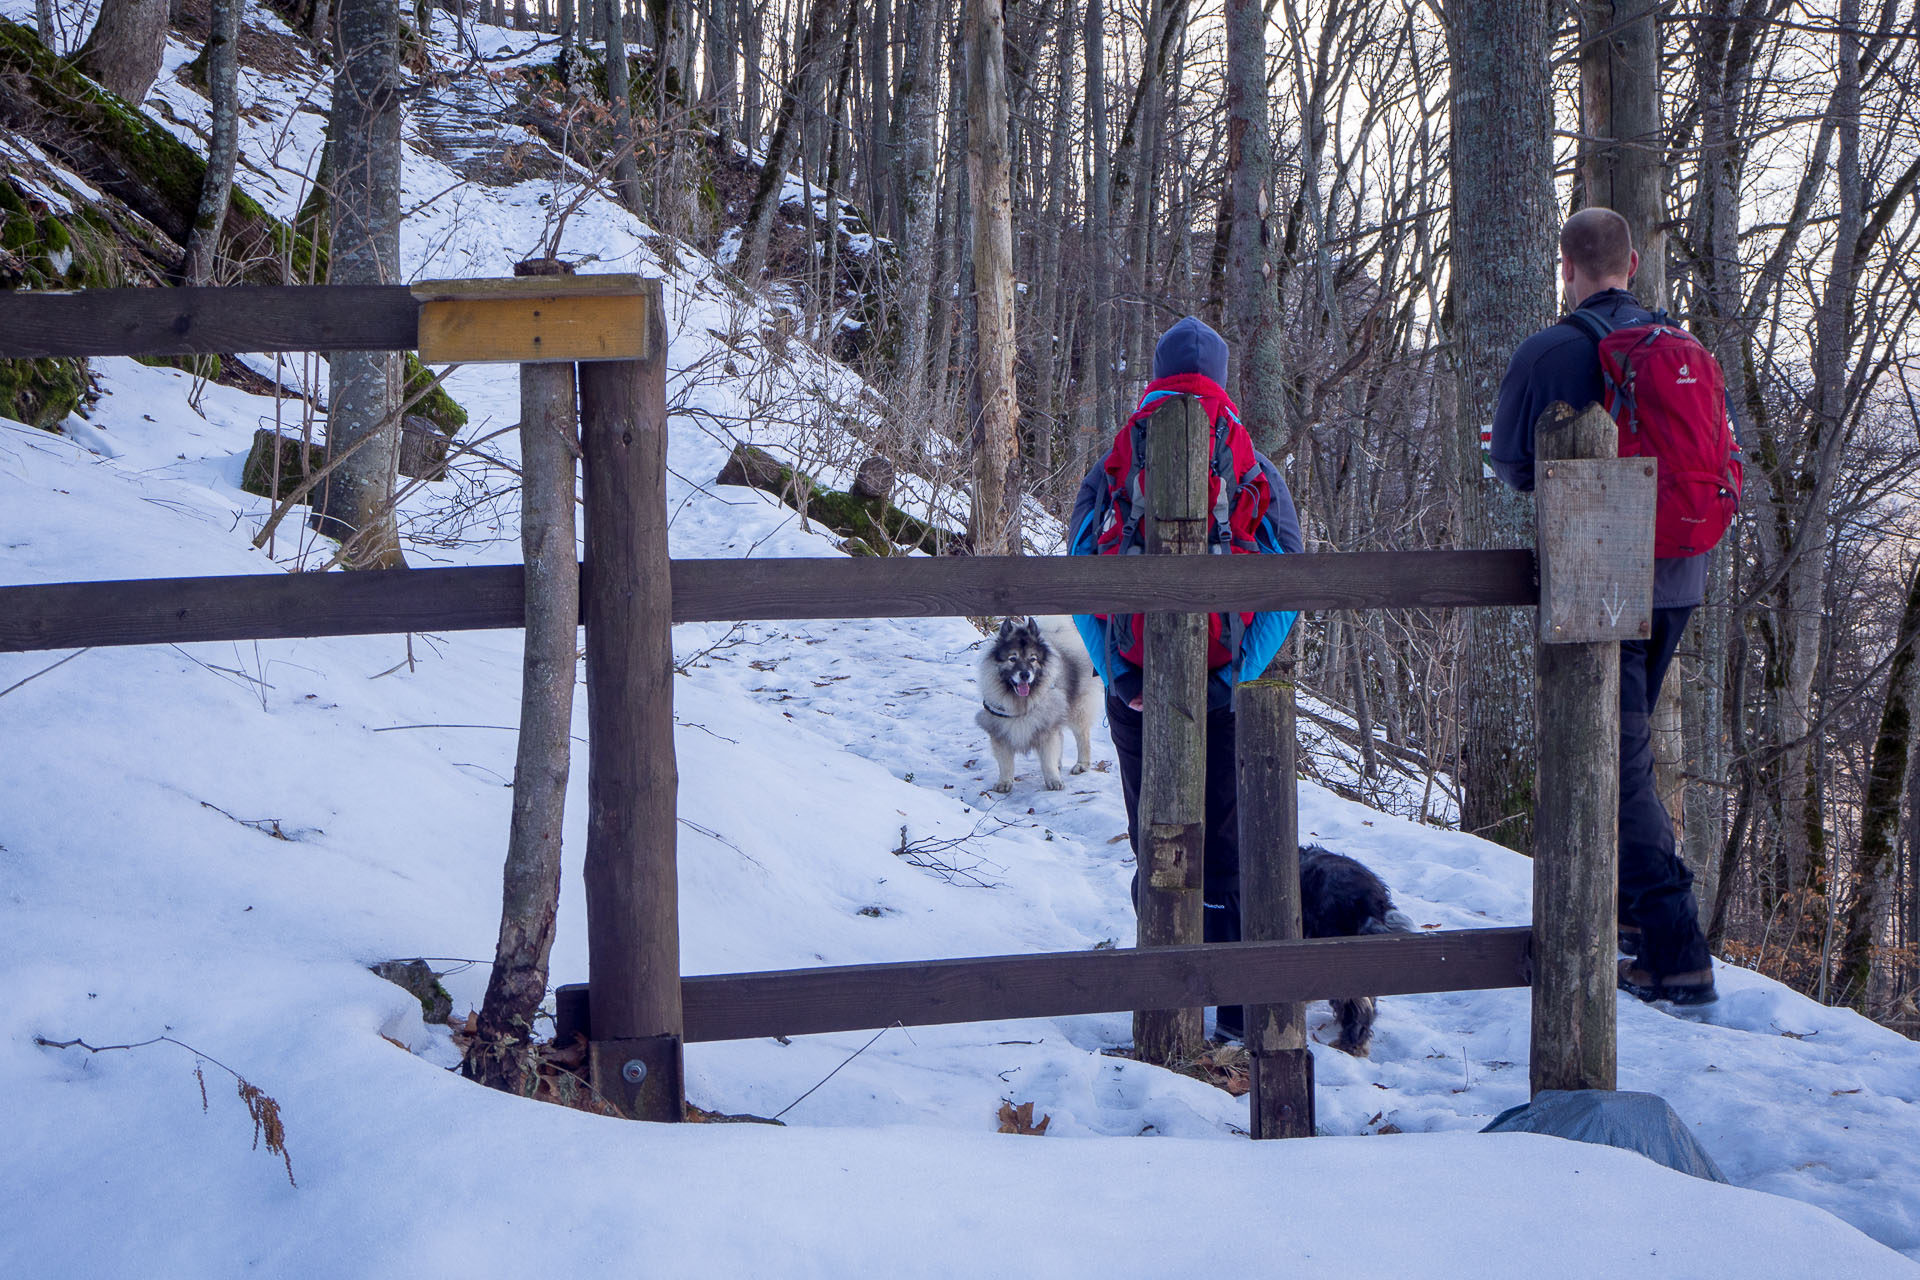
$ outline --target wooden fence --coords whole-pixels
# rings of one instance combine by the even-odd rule
[[[1256,1016],[1251,1132],[1260,1137],[1311,1132],[1310,1065],[1297,1006],[1312,999],[1533,985],[1533,1088],[1613,1087],[1612,909],[1617,671],[1611,647],[1646,614],[1651,563],[1651,475],[1626,477],[1622,461],[1555,463],[1556,450],[1610,456],[1611,441],[1542,423],[1542,528],[1559,529],[1537,550],[1197,557],[669,560],[665,525],[666,335],[659,283],[626,276],[439,283],[419,286],[105,290],[68,294],[8,294],[0,308],[0,358],[420,348],[425,359],[578,364],[588,557],[581,567],[590,755],[586,852],[590,984],[561,992],[561,1020],[588,1032],[594,1086],[630,1117],[675,1120],[683,1115],[681,1044],[768,1035],[1240,1003]],[[1261,825],[1262,863],[1243,853],[1252,941],[687,977],[679,974],[670,624],[713,620],[1135,611],[1166,616],[1225,610],[1538,606],[1541,617],[1541,766],[1534,927],[1300,941],[1293,842],[1292,688],[1265,701],[1272,717],[1265,780],[1243,781],[1243,821]],[[0,586],[0,651],[513,627],[526,619],[525,574],[518,566]],[[610,330],[605,298],[639,299],[640,336]],[[1635,511],[1619,516],[1619,493],[1647,488],[1644,537]],[[1248,801],[1248,785],[1276,799]]]

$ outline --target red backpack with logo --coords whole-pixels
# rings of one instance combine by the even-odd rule
[[[1212,507],[1209,552],[1217,554],[1253,554],[1262,551],[1258,533],[1273,501],[1273,490],[1256,453],[1250,436],[1226,392],[1205,375],[1184,373],[1153,381],[1114,441],[1103,464],[1106,481],[1102,512],[1096,509],[1092,525],[1097,532],[1094,548],[1099,554],[1140,554],[1144,549],[1140,523],[1147,506],[1144,481],[1148,423],[1159,401],[1170,395],[1190,394],[1200,399],[1213,425],[1208,498]],[[1239,658],[1240,638],[1255,616],[1251,613],[1209,616],[1208,667],[1219,668]],[[1105,615],[1115,653],[1136,666],[1143,665],[1144,635],[1142,615]]]
[[[1570,317],[1597,343],[1604,384],[1603,406],[1619,425],[1618,454],[1622,457],[1650,456],[1658,459],[1655,554],[1659,559],[1703,555],[1719,542],[1737,514],[1743,481],[1742,451],[1729,423],[1722,372],[1714,356],[1694,337],[1657,312],[1651,321],[1616,328],[1597,312],[1576,309]]]

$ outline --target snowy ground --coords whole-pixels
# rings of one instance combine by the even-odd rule
[[[1621,1087],[1661,1093],[1738,1186],[1708,1185],[1611,1149],[1474,1130],[1527,1095],[1527,997],[1520,991],[1387,998],[1370,1061],[1331,1051],[1325,1005],[1312,1008],[1321,1140],[1255,1144],[1244,1139],[1245,1103],[1195,1080],[1103,1055],[1129,1035],[1124,1014],[883,1032],[746,1042],[688,1047],[688,1094],[708,1110],[782,1116],[787,1127],[637,1126],[492,1094],[450,1075],[451,1046],[408,996],[364,968],[387,957],[432,956],[462,1010],[479,1003],[496,930],[517,711],[517,632],[105,649],[0,657],[0,987],[12,994],[0,1019],[0,1274],[522,1275],[529,1265],[666,1274],[1171,1276],[1210,1271],[1356,1276],[1685,1276],[1920,1276],[1920,1045],[1730,968],[1710,1023],[1681,1022],[1628,1001],[1620,1007]],[[1049,794],[1028,759],[1012,796],[996,797],[970,676],[980,634],[961,619],[690,626],[676,630],[682,965],[687,973],[1126,945],[1134,933],[1117,778],[1098,769]],[[101,403],[63,438],[0,421],[0,583],[277,571],[327,554],[291,521],[266,553],[250,547],[266,506],[236,488],[252,430],[300,409],[210,386],[194,411],[183,374],[100,360]],[[814,360],[764,361],[737,338],[763,321],[684,251],[671,288],[673,554],[706,557],[834,554],[832,544],[762,494],[711,483],[736,436],[833,463],[855,452],[821,407],[860,401],[850,377]],[[1372,864],[1417,923],[1444,928],[1525,922],[1529,864],[1487,843],[1376,813],[1303,786],[1302,834]],[[466,188],[409,221],[409,269],[417,275],[500,274],[541,235],[550,188]],[[407,499],[409,554],[417,564],[516,561],[515,504],[503,469],[480,463]],[[570,222],[566,245],[607,270],[661,270],[643,228],[591,199]],[[554,982],[583,980],[584,752],[576,760]],[[482,438],[517,419],[510,373],[467,368],[450,381]],[[290,1170],[260,1142],[231,1071],[276,1102]],[[300,172],[316,118],[277,101],[281,173]],[[1003,1100],[1052,1118],[1042,1140],[993,1133]],[[412,155],[409,182],[423,201],[453,177]],[[511,433],[484,445],[511,462]]]

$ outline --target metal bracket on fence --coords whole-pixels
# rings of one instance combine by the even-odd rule
[[[670,1035],[630,1039],[590,1041],[589,1055],[592,1084],[601,1097],[627,1117],[644,1120],[678,1120],[684,1117],[684,1098],[681,1039]]]

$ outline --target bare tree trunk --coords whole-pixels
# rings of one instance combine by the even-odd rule
[[[1729,401],[1742,413],[1750,401],[1747,352],[1752,335],[1743,318],[1744,292],[1741,278],[1739,210],[1747,144],[1738,136],[1738,113],[1752,67],[1752,36],[1729,12],[1735,0],[1715,0],[1699,41],[1696,77],[1702,96],[1701,127],[1702,152],[1691,261],[1700,278],[1692,324],[1723,368]],[[1726,845],[1726,798],[1717,785],[1729,779],[1732,768],[1732,741],[1738,710],[1728,701],[1736,621],[1724,607],[1698,610],[1691,624],[1699,659],[1681,658],[1685,757],[1707,785],[1687,789],[1683,830],[1685,862],[1696,872],[1696,892],[1702,925],[1712,922]],[[1733,599],[1740,533],[1737,529],[1715,556],[1709,569],[1708,600],[1717,603]]]
[[[575,370],[571,363],[521,365],[522,518],[521,536],[526,574],[526,613],[521,708],[510,833],[503,878],[503,906],[495,959],[478,1025],[462,1068],[467,1076],[508,1092],[527,1093],[534,1082],[525,1071],[534,1018],[545,996],[560,887],[562,839],[576,681],[580,610],[575,509],[575,470],[578,453]],[[571,274],[564,264],[540,260],[516,266],[516,275]]]
[[[849,82],[854,65],[855,39],[859,25],[850,19],[845,26],[827,125],[830,134],[824,178],[825,236],[821,285],[817,293],[820,338],[827,343],[831,343],[840,294],[838,281],[843,167],[850,129],[845,118]]]
[[[1584,190],[1583,205],[1609,208],[1625,217],[1642,260],[1633,285],[1637,298],[1652,310],[1666,305],[1666,219],[1663,206],[1665,149],[1660,110],[1661,92],[1657,6],[1649,0],[1585,0],[1581,7],[1582,140],[1579,167]]]
[[[605,60],[610,109],[613,118],[614,164],[615,187],[622,204],[635,215],[642,212],[642,194],[635,152],[634,128],[630,92],[630,77],[624,28],[624,0],[604,0],[606,6],[606,29]]]
[[[742,250],[736,265],[738,274],[750,284],[757,282],[765,267],[771,239],[772,225],[777,213],[788,166],[792,163],[797,148],[801,113],[814,97],[814,89],[820,78],[821,51],[832,34],[837,6],[830,0],[812,0],[807,27],[795,56],[794,68],[782,94],[777,121],[743,227]]]
[[[75,60],[80,69],[114,94],[137,106],[144,100],[158,76],[163,60],[168,29],[168,0],[103,0],[99,18]]]
[[[329,280],[336,284],[395,284],[400,280],[398,263],[401,105],[398,68],[398,0],[343,0],[338,9],[336,63],[329,130],[333,164]],[[341,458],[338,468],[324,483],[311,519],[314,529],[342,540],[341,562],[348,568],[404,568],[393,504],[397,466],[402,361],[396,352],[333,352],[329,354],[330,384],[328,431],[329,459]]]
[[[1865,1013],[1874,975],[1878,934],[1890,920],[1896,869],[1894,850],[1900,827],[1901,805],[1914,743],[1915,650],[1920,644],[1920,561],[1912,571],[1874,744],[1862,808],[1859,856],[1855,864],[1853,890],[1846,907],[1837,964],[1837,1001]]]
[[[1548,67],[1551,25],[1545,0],[1459,0],[1448,8],[1453,92],[1452,137],[1453,342],[1459,380],[1459,419],[1468,473],[1461,476],[1467,546],[1525,546],[1532,535],[1527,499],[1481,477],[1476,433],[1493,418],[1499,380],[1514,347],[1552,317],[1555,211],[1552,184],[1552,108]],[[1482,609],[1469,614],[1464,701],[1462,828],[1525,851],[1532,845],[1535,763],[1531,733],[1534,673],[1532,615],[1522,610]]]
[[[1812,756],[1816,687],[1823,644],[1832,526],[1831,505],[1841,457],[1850,434],[1846,410],[1863,218],[1859,145],[1860,76],[1857,34],[1859,0],[1842,0],[1837,35],[1837,82],[1832,104],[1837,143],[1834,176],[1839,205],[1828,276],[1815,310],[1812,365],[1813,382],[1805,460],[1794,497],[1801,521],[1792,539],[1785,582],[1785,611],[1779,620],[1784,649],[1783,680],[1775,695],[1783,753],[1777,780],[1786,889],[1827,893],[1825,833]]]
[[[1110,245],[1112,180],[1107,115],[1104,40],[1104,6],[1090,0],[1085,9],[1085,45],[1086,113],[1090,128],[1091,174],[1086,221],[1086,238],[1091,266],[1088,337],[1091,367],[1095,385],[1092,437],[1088,442],[1088,466],[1100,436],[1118,429],[1120,415],[1116,405],[1116,380]]]
[[[739,80],[736,45],[738,34],[735,27],[734,0],[707,0],[706,65],[706,81],[703,94],[723,147],[734,136],[739,115]],[[757,68],[750,68],[750,73],[757,73]]]
[[[53,14],[53,0],[35,0],[35,25],[36,33],[42,44],[51,49],[54,41]]]
[[[937,115],[935,106],[946,0],[917,0],[914,16],[915,60],[905,114],[909,156],[905,195],[907,233],[904,246],[901,324],[904,328],[897,407],[906,423],[925,424],[928,410],[928,362],[932,320],[930,303],[935,274],[936,230],[939,197],[936,156]]]
[[[751,148],[759,146],[762,135],[762,55],[764,44],[764,33],[760,8],[750,0],[740,0],[737,25],[742,53],[742,64],[746,70],[742,88],[741,122],[744,139]]]
[[[967,193],[966,132],[965,124],[966,76],[956,74],[949,77],[947,115],[950,126],[939,222],[940,255],[935,281],[935,317],[930,378],[936,374],[942,421],[950,420],[952,406],[975,393],[977,382],[970,373],[968,334],[972,332],[970,320],[974,291],[961,283],[971,276],[971,261],[962,209]],[[965,39],[962,35],[959,62],[965,62]]]
[[[211,0],[206,69],[211,107],[211,135],[208,162],[193,226],[188,241],[182,275],[185,284],[199,286],[211,284],[230,194],[238,150],[237,50],[244,0]]]
[[[1235,399],[1256,442],[1272,452],[1286,434],[1284,371],[1270,221],[1274,175],[1266,77],[1266,10],[1260,0],[1227,0],[1227,162],[1232,210],[1224,299],[1229,335],[1237,350]]]
[[[1667,304],[1664,139],[1661,114],[1660,35],[1656,6],[1649,0],[1587,0],[1581,10],[1582,137],[1579,166],[1586,206],[1610,208],[1624,217],[1641,260],[1632,288],[1643,305],[1658,311]],[[1650,721],[1657,794],[1674,823],[1677,843],[1685,848],[1686,790],[1683,756],[1686,740],[1680,680],[1665,681]]]
[[[1004,21],[1001,0],[968,0],[968,174],[971,193],[973,280],[976,301],[975,360],[981,410],[974,431],[974,484],[971,527],[976,555],[1018,554],[1021,547],[1017,393],[1015,384],[1016,336],[1008,123],[1008,100],[1004,58]]]

